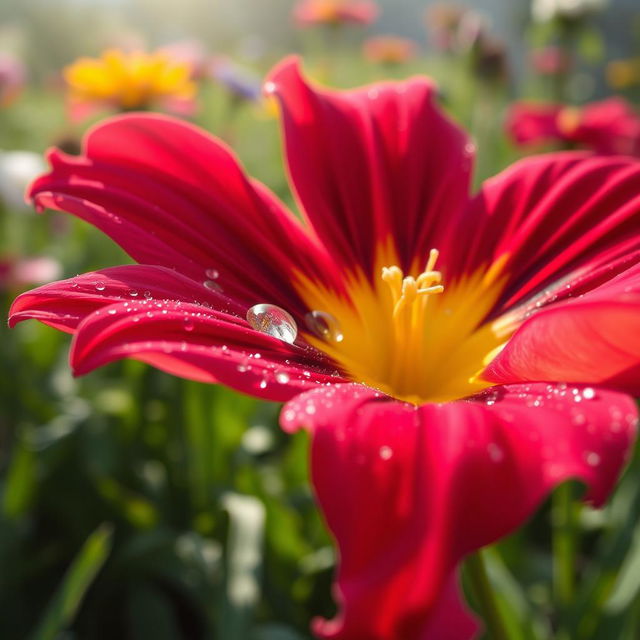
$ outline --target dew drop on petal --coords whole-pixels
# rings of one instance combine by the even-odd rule
[[[146,290],[143,295],[145,299],[152,299],[152,295],[150,291]]]
[[[587,400],[595,399],[596,395],[595,390],[592,388],[588,387],[584,389],[583,388],[582,394],[583,398]]]
[[[184,319],[184,330],[189,332],[193,331],[194,327],[194,325],[190,318],[186,317]]]
[[[599,454],[595,452],[587,452],[585,455],[585,460],[588,465],[592,467],[597,467],[600,463],[601,459]]]
[[[393,451],[390,447],[385,445],[385,446],[380,447],[379,452],[380,457],[384,460],[389,460],[393,455]]]
[[[305,322],[309,330],[317,336],[323,339],[334,342],[342,342],[344,338],[339,322],[332,314],[322,311],[315,310],[305,314]]]
[[[275,376],[276,381],[280,384],[286,384],[290,381],[290,377],[288,373],[284,372],[279,372],[275,374]]]
[[[487,447],[487,451],[491,460],[494,462],[500,462],[504,457],[504,453],[502,449],[495,443],[490,443]]]
[[[220,292],[224,291],[223,290],[220,284],[219,284],[213,280],[205,280],[203,283],[204,286],[209,289],[215,291]]]
[[[117,310],[115,309],[110,309],[106,312],[110,315],[115,315],[117,312]]]
[[[100,291],[104,291],[106,287],[105,283],[102,281],[97,281],[95,284],[95,286],[96,290]]]
[[[219,277],[220,274],[218,270],[214,268],[210,268],[205,271],[205,274],[208,279],[215,280]]]
[[[287,311],[275,305],[263,303],[252,306],[247,312],[246,319],[250,326],[256,330],[288,343],[293,344],[297,336],[297,326],[292,316]]]
[[[132,289],[128,291],[128,295],[131,297],[137,297],[139,294],[137,290]]]

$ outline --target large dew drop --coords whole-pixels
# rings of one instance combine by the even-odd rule
[[[325,340],[335,342],[342,342],[344,338],[341,328],[337,319],[329,313],[315,310],[305,314],[305,322],[309,330],[317,336]]]
[[[247,311],[246,318],[250,326],[255,329],[276,338],[291,344],[294,343],[297,336],[297,326],[295,321],[289,313],[276,305],[262,303],[253,306]]]

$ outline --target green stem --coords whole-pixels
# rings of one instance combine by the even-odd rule
[[[555,490],[552,500],[553,537],[553,584],[555,600],[562,608],[566,608],[572,602],[575,588],[576,525],[576,513],[573,494],[573,485],[569,483],[564,483]]]
[[[486,627],[487,635],[491,640],[508,640],[509,636],[500,615],[494,593],[488,577],[482,551],[478,551],[467,558],[465,565],[467,575],[473,596]]]

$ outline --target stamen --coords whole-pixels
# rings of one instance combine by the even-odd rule
[[[433,269],[440,254],[437,249],[431,249],[424,271],[415,278],[411,276],[404,277],[401,269],[395,265],[382,268],[381,278],[390,287],[393,303],[393,318],[397,319],[403,310],[411,306],[417,298],[443,292],[445,288],[441,285],[442,273]]]
[[[383,281],[390,287],[393,298],[394,307],[400,298],[401,294],[403,279],[403,274],[401,269],[395,265],[390,267],[383,267],[381,276]]]

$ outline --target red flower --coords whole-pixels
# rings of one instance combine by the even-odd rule
[[[533,50],[530,56],[531,63],[536,72],[542,75],[554,75],[568,72],[572,65],[571,57],[566,50],[558,46],[546,46],[546,47]]]
[[[84,218],[111,236],[141,264],[110,268],[38,288],[19,297],[11,307],[11,325],[30,317],[74,334],[70,362],[77,375],[125,356],[141,360],[179,376],[225,384],[254,395],[288,402],[281,415],[284,428],[312,430],[312,473],[316,494],[341,551],[336,593],[341,612],[334,621],[316,621],[315,632],[325,638],[388,640],[460,639],[472,637],[476,624],[459,600],[455,573],[464,556],[512,531],[523,522],[556,484],[577,477],[588,485],[587,499],[600,506],[616,482],[635,434],[636,408],[629,395],[640,392],[640,163],[630,158],[563,153],[526,159],[486,183],[473,199],[468,195],[473,149],[466,135],[435,105],[433,84],[421,77],[341,92],[309,86],[293,61],[284,61],[271,75],[266,88],[280,100],[290,178],[305,218],[302,224],[262,184],[247,178],[227,147],[191,125],[157,115],[126,115],[109,120],[89,133],[80,158],[51,152],[52,170],[30,188],[36,207],[64,210]]]
[[[377,4],[371,0],[300,0],[294,8],[293,15],[294,20],[298,26],[303,27],[318,25],[336,25],[350,23],[355,24],[368,25],[375,21],[379,14],[379,10]]]
[[[409,39],[396,36],[378,36],[367,39],[363,47],[363,51],[365,58],[373,62],[392,65],[405,63],[415,57],[417,50],[417,46],[415,42]]]
[[[559,142],[593,150],[598,153],[609,155],[618,154],[640,156],[640,118],[626,101],[620,98],[611,98],[606,100],[592,103],[582,108],[554,104],[514,103],[507,117],[506,130],[515,143],[522,146],[548,142]]]

